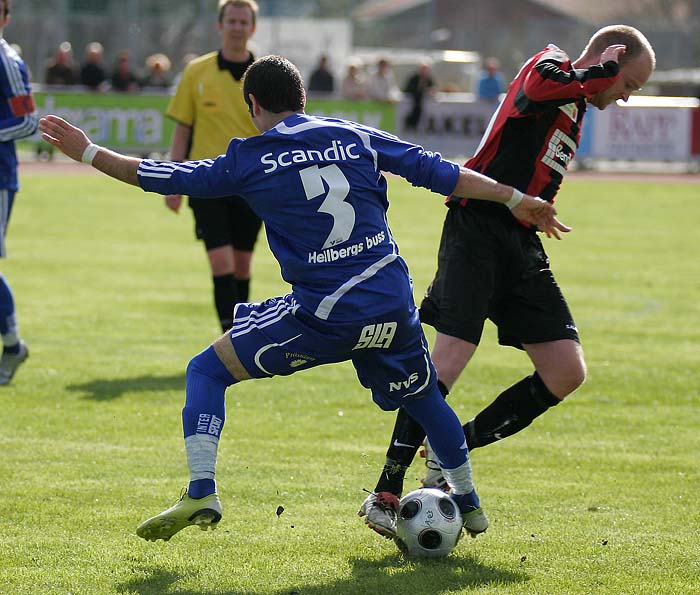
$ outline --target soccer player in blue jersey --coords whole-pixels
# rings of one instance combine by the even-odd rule
[[[38,118],[31,90],[26,66],[19,55],[2,37],[4,27],[8,24],[11,0],[0,0],[0,95],[2,99],[0,103],[0,258],[6,258],[5,242],[8,224],[18,186],[15,140],[29,136],[37,130]],[[20,365],[27,359],[29,353],[26,343],[19,338],[13,294],[5,276],[0,271],[0,334],[2,338],[3,350],[0,360],[0,385],[5,385],[9,383]]]
[[[160,194],[191,194],[201,197],[242,196],[265,223],[269,244],[281,267],[283,278],[293,286],[290,294],[257,303],[240,303],[235,307],[233,328],[189,362],[186,377],[186,399],[182,415],[190,481],[187,492],[174,506],[140,524],[136,533],[146,540],[168,539],[188,525],[214,528],[221,518],[221,504],[216,491],[215,474],[218,442],[225,421],[225,388],[244,380],[290,374],[319,365],[351,360],[361,384],[372,391],[373,400],[384,410],[404,409],[424,427],[441,461],[453,495],[463,515],[465,529],[475,536],[489,525],[473,485],[471,468],[460,422],[441,394],[413,299],[411,279],[387,224],[387,183],[381,172],[389,171],[443,195],[454,193],[508,204],[515,215],[558,237],[567,227],[557,221],[553,207],[540,199],[521,193],[381,131],[347,121],[306,115],[303,80],[295,66],[280,56],[268,56],[255,61],[246,73],[243,91],[255,126],[264,134],[246,139],[232,139],[225,155],[200,161],[174,162],[129,158],[92,144],[82,131],[58,117],[48,116],[39,122],[43,138],[75,160],[82,160],[114,178]]]

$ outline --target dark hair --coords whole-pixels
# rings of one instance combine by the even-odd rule
[[[651,45],[643,34],[638,30],[633,27],[625,25],[610,25],[599,30],[592,36],[583,52],[584,55],[595,56],[600,55],[608,46],[616,44],[625,44],[626,50],[619,58],[619,63],[620,67],[633,60],[645,53],[649,56],[653,68],[655,65],[655,54]]]
[[[304,109],[306,99],[303,80],[299,71],[293,63],[283,57],[275,55],[269,55],[256,60],[246,71],[244,78],[243,92],[245,101],[250,106],[249,94],[252,94],[264,109],[273,113],[279,113],[287,111],[299,111]]]
[[[3,7],[3,18],[5,18],[9,15],[11,6],[11,0],[1,0],[0,1],[2,1]]]
[[[226,6],[231,5],[238,7],[247,7],[251,10],[252,18],[252,23],[255,27],[259,10],[258,3],[254,0],[219,0],[218,9],[218,22],[222,24],[226,7]]]

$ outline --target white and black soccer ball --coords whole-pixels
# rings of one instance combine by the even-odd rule
[[[401,499],[397,515],[397,535],[395,542],[402,554],[408,557],[443,557],[448,555],[456,545],[462,529],[462,519],[457,505],[447,493],[434,488],[422,488],[411,492]]]

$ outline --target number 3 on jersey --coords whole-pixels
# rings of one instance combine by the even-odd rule
[[[332,229],[321,249],[325,249],[345,242],[350,238],[355,222],[355,212],[353,207],[345,201],[350,191],[348,180],[337,165],[333,164],[321,168],[317,165],[306,168],[299,172],[308,201],[321,196],[325,193],[324,180],[328,186],[328,193],[317,211],[331,215],[333,219]]]

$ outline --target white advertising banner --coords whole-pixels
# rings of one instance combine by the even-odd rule
[[[592,123],[593,132],[591,158],[644,161],[684,161],[691,158],[692,109],[681,107],[652,107],[611,105],[604,111],[596,111]]]
[[[416,129],[408,129],[405,125],[405,119],[411,108],[411,101],[405,100],[398,104],[396,128],[399,137],[418,144],[431,151],[437,151],[447,157],[469,157],[473,155],[487,127],[496,106],[490,103],[474,102],[425,101],[422,116]]]

